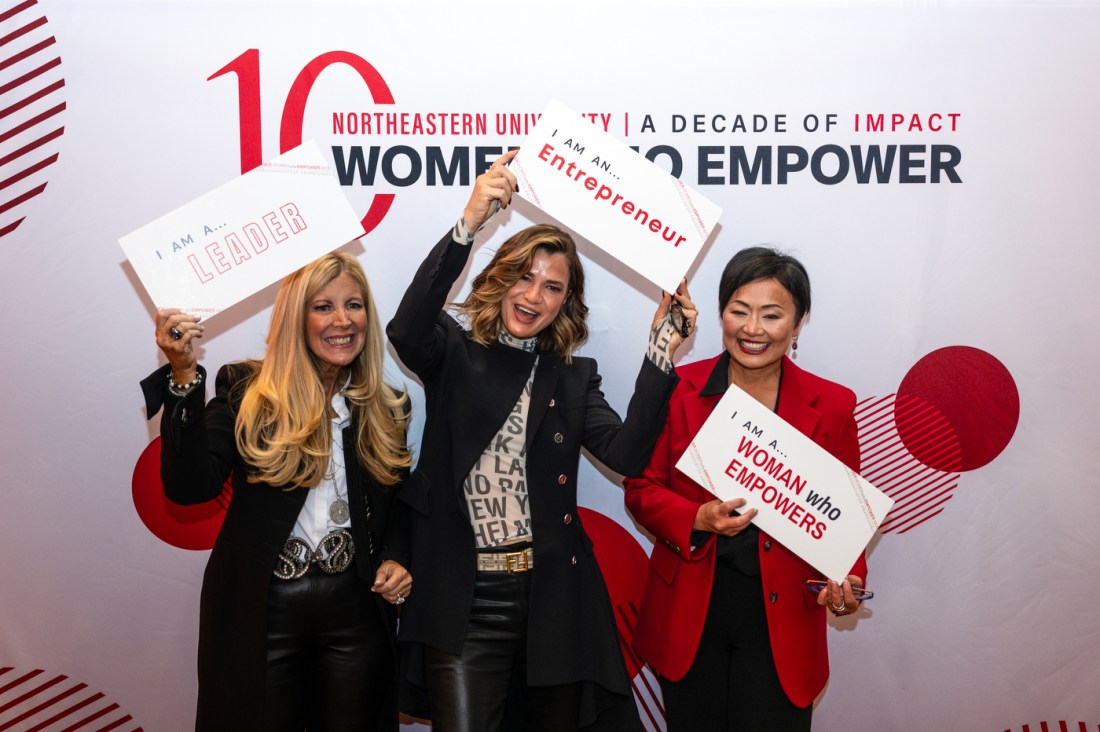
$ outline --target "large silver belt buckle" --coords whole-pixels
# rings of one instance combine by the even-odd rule
[[[314,554],[314,559],[322,570],[329,574],[339,573],[347,569],[355,555],[355,548],[352,536],[347,530],[339,529],[328,534],[320,543]]]
[[[307,542],[298,537],[289,536],[277,559],[273,575],[284,580],[299,579],[306,574],[311,563],[316,562],[319,568],[327,574],[337,574],[347,569],[354,557],[355,549],[351,533],[344,529],[340,529],[332,532],[322,539],[316,550],[311,549]]]

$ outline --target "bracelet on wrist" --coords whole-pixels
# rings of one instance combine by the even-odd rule
[[[169,370],[168,377],[168,390],[170,394],[179,397],[185,397],[203,382],[203,376],[201,372],[196,372],[195,378],[191,381],[185,384],[181,384],[175,381],[173,374]]]

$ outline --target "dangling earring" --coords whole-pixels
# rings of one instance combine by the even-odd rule
[[[797,360],[797,354],[798,346],[797,337],[793,337],[791,348],[792,350],[791,356],[792,360]]]

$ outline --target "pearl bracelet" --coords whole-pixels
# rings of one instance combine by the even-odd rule
[[[180,384],[176,382],[171,371],[168,372],[168,389],[169,393],[177,397],[185,397],[195,388],[201,384],[203,380],[203,376],[201,372],[196,372],[195,378],[190,382],[186,384]]]

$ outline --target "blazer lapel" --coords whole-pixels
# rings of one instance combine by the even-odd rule
[[[485,359],[481,369],[481,378],[492,379],[493,388],[478,389],[476,393],[457,394],[451,397],[466,406],[462,409],[447,409],[453,420],[451,425],[454,444],[452,474],[464,478],[505,422],[519,398],[534,365],[535,354],[499,343],[492,343],[484,353]],[[469,403],[473,399],[483,400],[479,403]],[[462,481],[458,481],[458,491],[462,489]],[[478,416],[473,419],[469,418],[472,413]]]
[[[784,356],[783,366],[784,370],[779,403],[778,415],[806,436],[813,438],[821,416],[814,406],[819,394],[802,376],[802,371]]]
[[[541,353],[536,371],[529,407],[527,422],[525,447],[529,447],[536,433],[556,390],[561,359],[560,355],[553,353]]]
[[[367,535],[371,528],[367,519],[367,506],[369,501],[358,456],[355,440],[357,433],[357,421],[353,418],[350,425],[342,429],[342,438],[344,454],[345,475],[348,493],[348,499],[351,518],[351,530],[358,550],[362,549],[362,556],[369,556],[367,550],[371,542]]]

